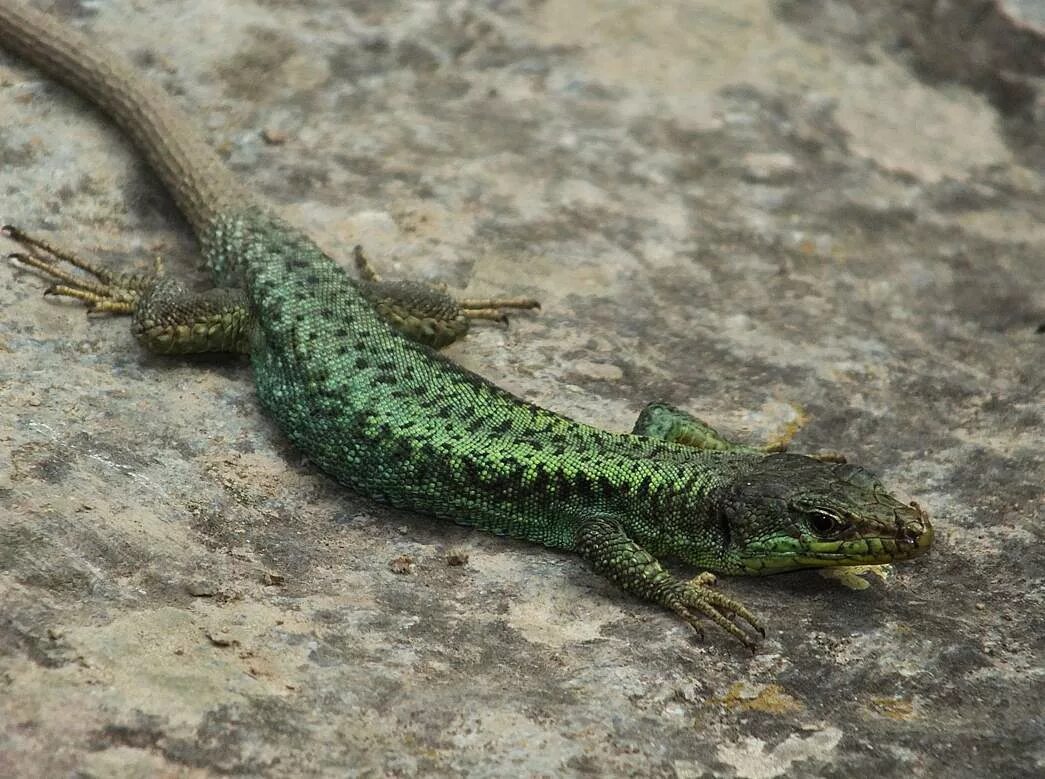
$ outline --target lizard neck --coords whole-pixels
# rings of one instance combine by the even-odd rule
[[[738,566],[732,552],[732,531],[721,509],[730,490],[756,467],[763,455],[757,453],[708,451],[631,436],[626,438],[637,439],[636,447],[652,447],[655,453],[637,455],[633,469],[624,476],[620,488],[626,498],[620,512],[621,524],[632,538],[657,557],[670,557],[696,567],[723,573],[733,572]],[[665,452],[674,461],[664,462]]]

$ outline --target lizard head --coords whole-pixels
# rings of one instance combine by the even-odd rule
[[[776,454],[763,457],[756,466],[723,491],[718,510],[723,534],[728,534],[726,566],[736,573],[767,574],[802,568],[885,563],[910,559],[929,550],[934,531],[926,513],[914,502],[905,504],[889,493],[873,473],[852,464],[823,462],[812,457],[790,454]]]

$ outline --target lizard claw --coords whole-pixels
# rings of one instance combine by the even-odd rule
[[[673,611],[694,628],[703,639],[702,619],[713,622],[754,652],[757,648],[759,640],[751,634],[756,632],[763,640],[766,635],[765,627],[757,617],[742,604],[718,592],[709,589],[707,577],[697,577],[689,582],[679,582],[672,590],[666,604]]]

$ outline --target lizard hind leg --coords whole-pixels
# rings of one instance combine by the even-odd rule
[[[11,258],[54,282],[45,290],[45,294],[72,298],[84,304],[88,313],[132,315],[132,333],[149,351],[162,354],[184,354],[210,352],[245,352],[249,350],[249,337],[254,321],[241,290],[217,288],[198,293],[191,292],[179,281],[162,277],[159,262],[152,273],[115,273],[96,263],[10,225],[3,225],[0,232],[23,247],[23,251],[12,253]]]
[[[523,298],[457,299],[443,287],[423,282],[407,281],[384,281],[376,273],[360,247],[355,246],[354,257],[360,277],[359,287],[361,292],[382,318],[406,337],[437,349],[445,346],[463,337],[468,331],[472,320],[496,321],[505,325],[508,321],[504,309],[535,309],[541,307],[537,300]]]

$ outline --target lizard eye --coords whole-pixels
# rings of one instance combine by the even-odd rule
[[[825,536],[835,533],[843,527],[844,523],[841,517],[834,512],[824,509],[814,509],[808,513],[808,523],[813,532],[821,536]]]

